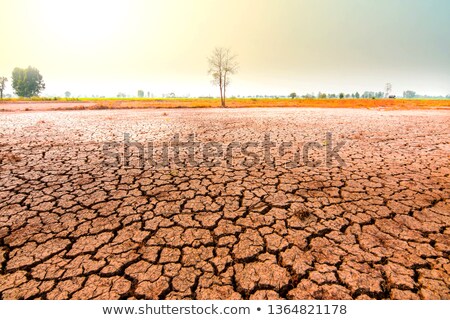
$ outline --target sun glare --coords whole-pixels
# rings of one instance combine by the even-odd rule
[[[71,1],[45,0],[39,2],[39,15],[42,19],[41,26],[46,30],[42,30],[55,41],[69,43],[77,45],[94,45],[106,41],[111,40],[118,31],[119,26],[123,25],[126,18],[126,1],[96,0],[83,0]]]

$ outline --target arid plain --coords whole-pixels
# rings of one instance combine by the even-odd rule
[[[386,110],[382,107],[364,108],[260,108],[149,109],[129,110],[104,107],[109,110],[31,111],[0,112],[0,299],[405,299],[450,299],[450,110]],[[192,152],[173,142],[174,135],[186,142],[190,135],[195,135],[196,147]],[[165,150],[172,154],[177,146],[181,148],[179,159],[165,161]],[[204,157],[207,147],[217,151],[214,164]],[[154,163],[147,161],[149,143],[154,151]],[[123,145],[125,137],[130,141],[128,150]],[[124,156],[128,151],[130,161],[126,164]],[[334,147],[337,153],[327,158]]]

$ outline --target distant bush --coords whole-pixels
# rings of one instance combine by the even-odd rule
[[[33,97],[39,95],[40,92],[45,89],[45,84],[43,78],[38,69],[37,69],[30,66],[27,69],[17,68],[14,69],[12,75],[12,86],[16,94],[21,97]]]

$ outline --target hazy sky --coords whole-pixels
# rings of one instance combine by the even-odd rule
[[[229,47],[237,54],[240,68],[229,89],[229,95],[288,94],[295,90],[298,94],[326,92],[382,91],[386,82],[392,83],[394,93],[401,94],[402,90],[411,89],[428,95],[450,95],[450,0],[194,0],[0,0],[0,75],[10,77],[14,67],[36,66],[41,72],[47,85],[45,94],[62,96],[67,89],[74,95],[101,95],[114,96],[119,92],[135,95],[139,88],[157,95],[168,93],[199,95],[218,95],[207,74],[207,57],[216,46]]]

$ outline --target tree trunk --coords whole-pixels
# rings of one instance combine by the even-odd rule
[[[226,108],[226,73],[224,74],[223,93],[223,102],[222,107]]]
[[[223,107],[223,86],[222,77],[220,73],[219,77],[220,75],[219,85],[220,91],[221,107]]]

